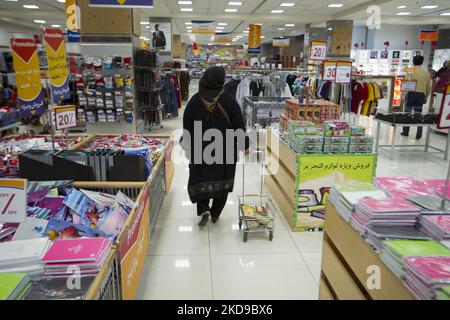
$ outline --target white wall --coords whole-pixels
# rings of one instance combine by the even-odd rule
[[[368,31],[367,27],[363,26],[355,26],[353,27],[352,40],[352,44],[351,42],[352,50],[354,45],[356,42],[359,46],[360,49],[361,47],[361,43],[364,43],[366,47],[367,43],[367,31]]]
[[[389,41],[390,43],[389,50],[401,49],[400,50],[404,49],[406,40],[409,42],[408,49],[412,50],[421,48],[420,41],[418,38],[419,31],[422,29],[431,29],[431,26],[410,26],[388,25],[382,25],[382,28],[378,30],[368,30],[367,37],[367,49],[384,49],[384,42]],[[424,65],[428,63],[428,59],[430,52],[430,42],[426,42],[423,48],[425,60]]]
[[[0,21],[0,46],[5,46],[9,47],[10,41],[13,32],[15,37],[21,37],[21,36],[29,38],[30,37],[34,34],[36,34],[40,32],[39,27],[33,28],[18,25],[2,21]]]

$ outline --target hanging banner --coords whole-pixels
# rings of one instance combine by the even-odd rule
[[[62,30],[58,29],[50,29],[46,28],[44,31],[44,42],[49,74],[50,81],[52,88],[53,102],[57,102],[71,98],[69,84],[69,76],[67,64],[65,42]]]
[[[153,0],[90,0],[89,5],[91,7],[104,7],[125,8],[142,8],[149,9],[153,8]]]
[[[41,81],[41,77],[37,46],[33,39],[11,39],[11,46],[13,57],[13,63],[15,74],[21,118],[28,118],[37,115],[42,115],[45,109],[45,105]]]
[[[261,25],[254,24],[250,24],[249,27],[249,37],[248,35],[249,42],[248,53],[251,54],[260,54],[261,52]]]
[[[440,111],[440,115],[438,124],[438,128],[441,129],[450,129],[450,84],[447,84],[445,92],[445,96],[443,97],[441,106]]]
[[[310,46],[310,59],[313,60],[325,60],[326,58],[327,45],[327,41],[322,41],[312,40]]]
[[[232,37],[231,33],[216,33],[215,36],[215,42],[225,43],[226,42],[232,42]]]
[[[326,81],[335,81],[336,77],[336,61],[324,61],[323,68],[323,80]]]
[[[273,47],[288,47],[290,44],[290,39],[288,38],[280,37],[278,38],[273,38]]]
[[[336,74],[335,81],[336,83],[347,84],[351,82],[352,62],[350,61],[339,61],[337,62],[336,63]]]
[[[215,33],[216,26],[216,22],[214,21],[192,20],[194,21],[191,21],[192,25],[192,34],[210,35],[214,35]]]
[[[68,39],[68,42],[72,43],[80,42],[80,10],[76,3],[76,0],[66,0],[65,4],[66,18],[66,23]]]
[[[195,56],[199,56],[200,54],[200,47],[199,43],[195,42],[194,42],[192,46],[193,48],[193,53]]]
[[[430,29],[426,29],[424,30],[420,30],[419,33],[419,40],[428,41],[438,41],[439,35],[439,31],[437,30]]]

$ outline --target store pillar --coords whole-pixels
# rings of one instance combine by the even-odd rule
[[[314,28],[309,24],[308,23],[305,27],[304,45],[303,48],[303,68],[306,69],[314,65],[313,61],[309,60],[309,56],[310,44],[312,40],[326,40],[328,37],[326,28]]]
[[[353,24],[353,20],[333,20],[327,22],[327,26],[328,52],[328,57],[349,59],[350,57],[352,46]]]

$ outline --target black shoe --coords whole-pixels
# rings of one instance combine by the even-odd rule
[[[211,218],[212,222],[212,223],[216,223],[219,219],[219,217],[213,217]]]
[[[206,226],[207,223],[209,218],[209,211],[207,211],[202,214],[200,222],[198,223],[199,227],[203,227]]]
[[[420,140],[422,138],[421,134],[420,136],[416,136],[416,140]]]
[[[409,134],[402,132],[401,131],[401,135],[407,137],[409,136]]]

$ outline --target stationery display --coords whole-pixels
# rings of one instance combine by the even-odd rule
[[[31,287],[27,295],[24,296],[24,300],[83,300],[91,284],[95,278],[94,276],[81,276],[80,279],[80,288],[72,288],[71,290],[67,290],[67,278],[53,277],[45,277],[39,280],[31,282]]]
[[[0,300],[21,300],[27,295],[29,291],[31,286],[30,282],[30,278],[24,273],[0,273]]]
[[[432,238],[414,226],[394,226],[390,225],[388,226],[368,226],[367,229],[366,240],[374,247],[376,251],[381,251],[383,243],[384,240],[397,239],[423,240],[429,240]]]
[[[438,241],[446,240],[450,240],[450,215],[422,215],[419,220],[419,223],[422,231],[427,234],[434,239]]]

